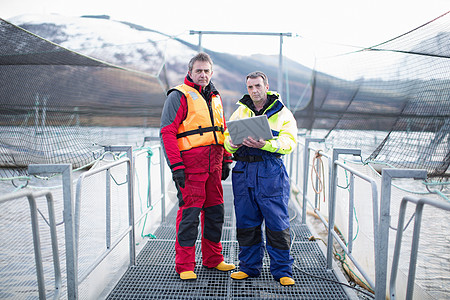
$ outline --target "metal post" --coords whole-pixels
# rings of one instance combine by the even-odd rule
[[[395,300],[396,298],[396,281],[400,256],[402,240],[403,230],[402,230],[404,223],[407,203],[410,202],[416,205],[414,227],[410,254],[409,271],[407,285],[406,299],[413,299],[413,294],[418,250],[422,215],[422,211],[425,204],[433,206],[433,207],[445,210],[450,211],[450,203],[425,198],[419,199],[408,196],[404,196],[401,202],[398,221],[396,238],[391,270],[390,285],[390,299]]]
[[[297,133],[297,140],[296,153],[297,157],[296,164],[296,179],[295,183],[300,187],[299,177],[300,167],[300,146],[298,141],[300,136],[305,136],[305,134],[303,133]]]
[[[40,239],[38,218],[36,201],[32,195],[28,195],[28,199],[30,208],[31,217],[31,221],[33,236],[33,241],[35,257],[36,269],[38,285],[39,299],[46,299],[45,288],[44,272],[42,260],[42,255],[40,247]],[[53,239],[52,242],[53,244]]]
[[[320,167],[318,167],[317,170],[317,174],[315,182],[315,186],[318,187],[319,185],[321,174],[322,176],[321,171],[322,171]],[[319,206],[320,200],[320,193],[315,193],[314,204],[314,208],[317,208]]]
[[[304,156],[304,160],[303,181],[303,193],[302,214],[302,224],[306,224],[306,217],[307,197],[308,175],[309,165],[309,143],[312,142],[322,142],[326,141],[322,138],[312,138],[306,137],[305,139]]]
[[[378,229],[378,247],[376,257],[378,257],[378,261],[375,265],[376,280],[375,295],[375,299],[380,300],[384,300],[386,297],[388,249],[389,237],[390,216],[391,184],[393,178],[403,178],[426,179],[427,175],[426,170],[400,169],[395,169],[386,168],[382,170],[381,198],[380,201],[380,217]]]
[[[202,32],[199,32],[199,37],[198,48],[198,52],[202,52],[203,51],[202,42]]]
[[[297,140],[297,146],[295,152],[296,150],[296,177],[295,182],[298,187],[299,185],[299,167],[300,159],[299,157],[300,153],[299,144]]]
[[[50,232],[52,239],[51,244],[52,242],[52,250],[54,263],[55,285],[55,290],[54,299],[58,299],[61,291],[62,280],[61,276],[60,261],[58,250],[58,243],[56,225],[55,215],[54,202],[52,194],[49,191],[46,195],[47,203],[49,214],[49,218]]]
[[[106,172],[106,248],[110,250],[111,244],[111,173],[110,169],[107,169]]]
[[[148,180],[147,200],[148,198],[147,206],[152,206],[152,195],[151,178],[151,162],[152,156],[150,155],[149,154],[147,150],[147,164],[148,168],[147,171],[148,177],[147,182]]]
[[[73,204],[72,164],[64,164],[44,165],[36,164],[28,166],[28,171],[30,175],[50,173],[61,173],[62,175],[63,186],[64,214],[66,253],[67,292],[69,299],[78,299],[78,263],[75,238],[74,206]]]
[[[411,247],[411,252],[408,277],[406,299],[413,299],[414,282],[415,278],[416,268],[417,257],[418,253],[419,241],[421,225],[423,209],[425,203],[423,200],[419,200],[416,207],[412,242]],[[403,227],[396,229],[400,231]]]
[[[109,146],[105,147],[105,151],[118,152],[126,152],[127,156],[130,161],[128,173],[129,174],[128,178],[128,197],[129,201],[128,205],[129,215],[129,225],[131,228],[129,236],[130,261],[130,265],[134,265],[136,256],[135,239],[134,213],[134,175],[135,177],[134,170],[135,170],[134,165],[133,153],[132,146]]]
[[[293,174],[293,170],[294,156],[293,158],[294,152],[291,152],[289,156],[289,179],[292,180]]]
[[[349,193],[349,205],[348,234],[348,249],[350,253],[352,253],[353,241],[353,223],[354,199],[354,174],[352,173],[350,174]]]
[[[165,187],[165,170],[164,172],[165,166],[165,162],[163,150],[161,145],[159,148],[160,154],[160,168],[161,180],[160,178],[161,184],[161,222],[165,222],[166,217],[165,214],[165,196],[166,192]]]
[[[347,154],[357,156],[361,155],[361,150],[357,149],[345,149],[337,148],[333,150],[330,183],[329,198],[329,204],[328,213],[329,217],[328,228],[327,256],[327,269],[332,270],[332,263],[333,253],[332,255],[333,247],[333,237],[332,232],[334,231],[335,215],[336,198],[337,176],[337,166],[334,162],[338,160],[340,154]]]
[[[278,81],[277,90],[280,95],[284,95],[283,92],[283,63],[282,48],[283,40],[283,36],[280,32],[280,48],[279,57],[278,76]]]
[[[283,100],[284,100],[288,109],[290,109],[290,94],[289,83],[288,68],[285,68],[285,73],[284,71],[285,77],[284,79],[285,83],[285,91]]]
[[[279,94],[283,97],[283,84],[282,59],[283,61],[282,50],[283,36],[292,37],[292,33],[281,33],[259,32],[237,32],[215,31],[200,31],[190,30],[191,35],[195,34],[199,34],[199,43],[198,47],[199,51],[203,51],[201,44],[202,34],[209,34],[232,35],[255,35],[276,36],[280,36],[280,50],[279,59],[278,80],[278,85],[277,89]]]

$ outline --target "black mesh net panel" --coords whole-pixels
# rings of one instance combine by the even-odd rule
[[[75,169],[92,161],[103,152],[103,145],[114,145],[115,141],[101,128],[119,127],[159,127],[160,116],[165,98],[164,87],[156,76],[123,68],[68,50],[35,35],[0,18],[0,167],[24,168],[30,164],[43,163],[71,163]],[[10,176],[6,169],[2,169],[0,177]]]
[[[320,60],[313,76],[311,102],[301,111],[296,112],[299,127],[324,132],[324,137],[332,141],[335,146],[348,147],[355,144],[356,140],[365,138],[362,132],[373,131],[371,145],[364,149],[368,155],[366,161],[382,162],[398,168],[427,169],[429,177],[449,178],[450,172],[450,11],[430,22],[394,39],[370,48]],[[330,65],[334,66],[333,76],[317,71]]]

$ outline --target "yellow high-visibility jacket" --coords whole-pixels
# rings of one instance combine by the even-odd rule
[[[288,154],[292,152],[296,146],[297,142],[297,123],[291,111],[287,108],[283,104],[278,93],[271,91],[267,91],[268,97],[273,102],[263,113],[267,115],[270,127],[274,138],[266,141],[265,145],[261,149],[278,155],[281,154]],[[251,117],[255,116],[255,112],[247,106],[248,101],[252,101],[249,95],[245,95],[242,99],[237,102],[239,106],[228,121]],[[230,139],[228,129],[225,132],[225,141],[224,146],[227,151],[234,154],[239,148],[233,148],[230,144]]]

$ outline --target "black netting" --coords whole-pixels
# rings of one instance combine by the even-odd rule
[[[33,163],[71,163],[75,167],[82,166],[92,161],[103,152],[103,146],[117,143],[112,134],[104,128],[118,127],[158,127],[165,95],[164,88],[157,76],[132,71],[70,51],[0,19],[0,167],[24,167]]]
[[[373,47],[359,51],[320,60],[313,76],[311,101],[304,109],[295,113],[301,128],[325,132],[324,137],[333,141],[333,145],[342,146],[355,145],[355,141],[361,138],[363,131],[374,131],[373,139],[377,140],[365,149],[369,154],[367,160],[386,163],[395,167],[426,169],[430,177],[450,177],[450,151],[450,11],[432,21],[401,36]],[[330,72],[333,76],[318,71],[331,65],[336,67]]]
[[[157,76],[168,76],[164,71],[163,35],[146,29],[149,35],[133,44],[113,45],[108,43],[90,44],[86,48],[70,51],[0,19],[0,167],[25,167],[31,163],[73,163],[75,167],[84,165],[102,153],[104,145],[117,144],[111,133],[102,129],[118,126],[127,128],[146,127],[158,127],[167,81],[163,86]],[[319,132],[336,146],[355,146],[355,141],[363,137],[364,141],[356,144],[365,151],[367,161],[385,162],[396,167],[427,169],[430,176],[448,177],[450,160],[450,75],[450,14],[448,13],[424,25],[394,39],[367,49],[333,57],[318,59],[309,87],[305,88],[293,75],[292,66],[288,65],[291,81],[300,85],[290,92],[301,97],[291,105],[300,127]],[[42,25],[22,24],[24,28],[39,34],[39,30],[54,32],[63,29],[51,23]],[[55,35],[54,43],[65,43],[64,36]],[[367,132],[373,133],[368,143]],[[135,61],[146,62],[136,65]],[[141,72],[130,71],[128,67]]]

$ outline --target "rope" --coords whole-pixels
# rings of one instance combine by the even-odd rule
[[[394,186],[399,189],[406,192],[415,194],[419,195],[436,194],[443,198],[445,200],[449,202],[450,202],[449,196],[443,193],[442,194],[442,190],[445,185],[450,185],[450,182],[446,182],[426,181],[422,181],[422,185],[423,183],[428,191],[429,192],[422,192],[410,190],[399,186],[393,183],[392,182],[392,186]],[[361,156],[361,161],[362,165],[365,165],[369,167],[374,173],[376,175],[380,178],[381,178],[381,174],[371,165],[373,163],[385,165],[389,167],[390,168],[394,168],[396,167],[388,163],[368,160],[367,161],[363,161]],[[441,186],[441,190],[431,190],[430,187],[433,186]],[[345,163],[345,158],[344,161]]]
[[[438,182],[434,181],[429,182],[425,181],[423,183],[428,191],[431,193],[433,193],[438,195],[448,202],[450,202],[450,199],[441,191],[444,189],[444,185],[449,185],[450,183],[450,182]],[[433,190],[430,188],[435,186],[439,186],[441,188],[438,190]]]
[[[311,181],[312,187],[315,193],[319,195],[319,201],[321,192],[323,195],[323,200],[325,203],[325,191],[324,164],[322,160],[322,154],[320,154],[320,151],[316,151],[314,156],[313,158],[311,170]],[[314,183],[313,172],[318,180],[317,185],[317,189]],[[320,200],[319,203],[319,208],[318,208],[320,211]],[[320,167],[318,171],[317,166]],[[316,161],[318,164],[316,166]]]
[[[153,210],[154,206],[150,204],[149,191],[150,191],[151,179],[150,181],[151,172],[150,168],[148,168],[147,177],[148,175],[147,182],[148,182],[147,187],[147,195],[146,208],[150,208],[150,210]],[[156,236],[151,233],[145,234],[144,235],[144,231],[146,227],[146,225],[148,214],[146,214],[143,223],[141,232],[141,236],[142,238],[147,237],[151,239],[156,239]],[[151,159],[153,155],[153,151],[148,147],[141,147],[132,151],[136,151],[146,149],[147,151],[147,155],[146,157],[151,160]],[[143,203],[140,192],[138,192],[139,201],[140,205],[140,212],[143,213],[143,209],[142,205]],[[140,191],[140,184],[139,177],[136,173],[136,180],[138,187],[138,191]]]

